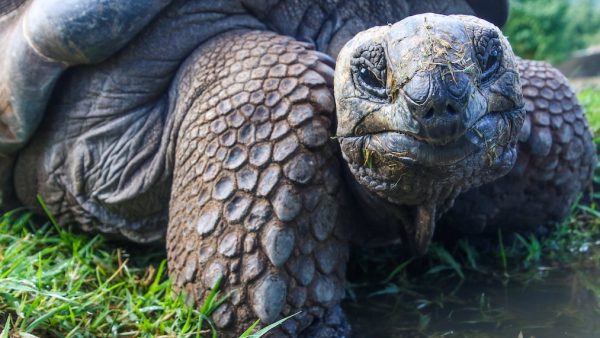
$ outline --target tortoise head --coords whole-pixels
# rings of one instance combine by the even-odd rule
[[[515,57],[506,39],[496,26],[475,17],[423,14],[407,18],[393,25],[372,28],[357,35],[344,46],[337,59],[334,85],[337,109],[337,137],[350,173],[363,195],[367,195],[372,208],[395,208],[400,209],[403,238],[415,252],[423,253],[430,242],[436,220],[460,192],[498,178],[510,171],[516,159],[516,142],[524,117],[523,101]]]

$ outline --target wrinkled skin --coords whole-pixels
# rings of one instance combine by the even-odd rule
[[[564,217],[561,210],[553,212],[537,207],[536,201],[558,204],[571,202],[590,179],[596,156],[584,116],[565,80],[547,64],[516,60],[498,29],[475,18],[426,15],[385,27],[410,15],[427,12],[479,15],[500,24],[507,16],[505,2],[452,0],[360,1],[161,0],[138,2],[107,0],[0,0],[0,38],[6,47],[0,52],[0,208],[16,201],[39,210],[35,196],[40,195],[61,224],[76,223],[86,230],[143,243],[166,241],[170,277],[194,301],[201,301],[220,277],[222,292],[233,294],[213,315],[214,324],[227,336],[237,336],[259,317],[263,324],[302,311],[275,331],[272,336],[347,337],[350,328],[339,305],[342,298],[349,241],[370,246],[399,241],[418,254],[426,249],[438,218],[457,201],[457,207],[439,221],[446,228],[475,233],[516,217],[526,230]],[[511,204],[511,193],[520,198]]]

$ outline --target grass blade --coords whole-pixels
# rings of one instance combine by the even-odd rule
[[[275,322],[271,324],[260,330],[254,334],[247,336],[249,338],[259,338],[263,336],[273,329],[280,325],[289,319],[301,313],[302,312],[298,312],[296,313],[291,315]]]

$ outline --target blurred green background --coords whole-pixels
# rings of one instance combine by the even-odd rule
[[[508,23],[503,28],[504,33],[509,39],[517,55],[530,59],[544,59],[556,64],[567,59],[577,50],[596,45],[600,45],[600,0],[511,0],[511,12]]]

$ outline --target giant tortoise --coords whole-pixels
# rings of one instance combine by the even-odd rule
[[[500,26],[507,18],[507,1],[459,0],[304,0],[0,0],[0,62],[0,169],[2,173],[0,203],[4,209],[20,204],[39,211],[38,195],[61,223],[140,243],[166,242],[170,278],[193,301],[201,300],[218,279],[231,296],[213,315],[214,324],[227,335],[238,334],[258,317],[265,324],[300,311],[272,334],[281,336],[346,337],[350,329],[340,307],[350,240],[361,245],[400,243],[418,256],[427,250],[436,226],[471,234],[501,228],[515,232],[562,220],[579,192],[589,183],[596,155],[584,115],[565,78],[546,63],[517,59],[500,30],[480,17]]]

